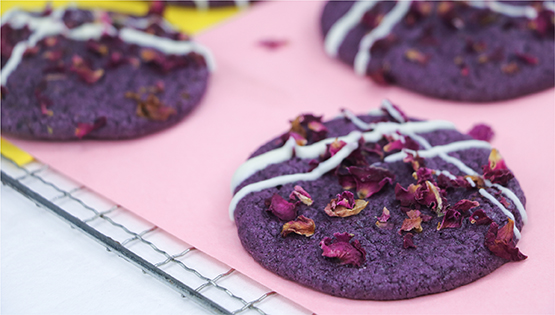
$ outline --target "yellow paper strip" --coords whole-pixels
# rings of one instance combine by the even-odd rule
[[[8,141],[3,138],[0,138],[0,144],[1,154],[7,158],[13,161],[20,166],[24,165],[34,160],[32,156],[26,152],[20,149]]]

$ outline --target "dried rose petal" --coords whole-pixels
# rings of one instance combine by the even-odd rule
[[[260,40],[258,43],[259,46],[266,48],[270,50],[275,50],[282,47],[287,45],[289,42],[288,40],[282,39],[267,39],[263,40]]]
[[[331,200],[325,208],[324,210],[328,216],[333,217],[346,217],[358,214],[367,206],[368,202],[361,199],[355,200],[353,193],[348,191],[344,191],[343,193],[337,195],[337,197]]]
[[[360,22],[364,25],[371,29],[377,27],[380,23],[384,16],[383,14],[379,14],[374,8],[374,10],[370,10],[365,13],[362,17]]]
[[[45,51],[42,55],[42,57],[51,61],[56,61],[60,60],[63,56],[63,52],[64,53],[62,50],[52,50],[50,51]]]
[[[425,55],[419,51],[415,49],[409,49],[405,51],[405,58],[409,60],[410,61],[418,63],[423,65],[427,63],[430,58],[430,56]]]
[[[519,67],[517,63],[515,62],[510,62],[510,63],[502,65],[501,69],[503,73],[508,74],[513,74],[519,71]]]
[[[152,1],[150,5],[149,10],[147,13],[147,15],[155,15],[162,16],[164,15],[165,7],[166,6],[164,1]]]
[[[75,131],[75,135],[80,139],[89,134],[93,131],[97,130],[106,125],[107,120],[104,116],[96,119],[93,124],[83,123],[78,123],[78,125]]]
[[[446,228],[458,228],[462,226],[462,219],[463,217],[460,212],[457,211],[452,209],[448,209],[443,217],[442,223],[438,223],[437,230],[440,230]]]
[[[382,210],[382,215],[379,217],[377,217],[378,221],[384,223],[388,221],[390,217],[390,212],[385,206]]]
[[[322,256],[330,258],[335,258],[339,259],[340,265],[347,265],[349,264],[355,267],[361,266],[366,261],[366,252],[358,240],[350,241],[354,235],[351,235],[345,232],[346,233],[334,233],[335,243],[330,237],[326,237],[320,242],[320,246],[323,251]]]
[[[434,171],[432,170],[424,167],[420,167],[417,171],[413,173],[413,178],[417,179],[417,184],[421,184],[426,182],[426,181],[430,182],[434,182],[434,177],[433,179]]]
[[[443,216],[444,205],[443,198],[440,193],[439,189],[436,185],[429,181],[425,181],[423,185],[420,186],[415,195],[415,200],[419,203],[428,207],[429,207],[436,212],[438,216]]]
[[[498,223],[492,222],[486,234],[485,239],[485,246],[495,255],[502,258],[512,261],[519,261],[523,260],[527,258],[527,256],[521,253],[515,245],[513,240],[514,234],[514,221],[508,218],[508,223],[504,226],[498,229]]]
[[[502,157],[496,149],[492,149],[492,150],[488,158],[488,164],[483,167],[483,177],[489,180],[493,183],[497,183],[503,185],[507,184],[514,176],[512,172],[508,169]]]
[[[291,123],[290,132],[294,132],[300,135],[309,141],[314,142],[320,141],[326,137],[328,130],[321,122],[322,116],[315,116],[311,114],[302,114],[295,118]]]
[[[408,248],[416,248],[416,247],[413,242],[413,236],[415,236],[411,233],[406,233],[403,237],[403,248],[407,249]]]
[[[470,217],[470,222],[471,224],[482,225],[487,225],[492,224],[493,220],[487,216],[487,214],[481,209],[477,209],[479,210],[474,211]]]
[[[391,74],[391,69],[389,65],[390,64],[384,63],[377,70],[373,70],[367,73],[367,75],[375,82],[380,85],[386,86],[394,83],[395,81],[392,75]]]
[[[420,209],[420,204],[416,200],[416,194],[421,186],[420,184],[418,185],[410,184],[405,190],[398,182],[395,187],[395,197],[400,203],[402,209],[407,210],[411,208],[415,208]]]
[[[416,210],[411,210],[406,213],[409,218],[408,219],[404,219],[402,226],[399,231],[399,232],[404,231],[410,231],[414,230],[415,232],[419,232],[423,231],[421,226],[422,220],[420,211]]]
[[[384,157],[384,153],[381,146],[377,143],[368,143],[358,147],[360,148],[361,146],[363,151],[371,154],[375,154],[378,155],[382,160]]]
[[[396,141],[393,137],[389,136],[386,136],[386,140],[387,139],[389,143],[385,145],[383,149],[385,152],[389,152],[395,150],[400,150],[405,148],[407,149],[414,150],[418,150],[419,148],[419,144],[411,138],[407,136],[400,135]]]
[[[298,203],[291,203],[287,202],[284,198],[277,194],[274,194],[271,199],[269,209],[266,211],[269,211],[280,219],[284,221],[289,221],[294,220],[297,216],[297,212],[296,207]]]
[[[407,156],[403,159],[403,162],[407,163],[411,163],[413,170],[417,171],[420,167],[424,167],[425,165],[424,158],[421,158],[416,152],[416,155],[411,154],[413,153],[407,152]]]
[[[465,217],[469,215],[469,210],[473,208],[477,207],[480,205],[477,201],[473,201],[465,199],[463,199],[456,203],[454,206],[450,207],[451,210],[454,210],[459,212]]]
[[[297,198],[303,203],[309,206],[312,205],[313,201],[310,196],[301,186],[297,185],[295,186],[294,187],[294,191],[290,194],[289,199],[294,201],[296,197]]]
[[[284,237],[291,233],[294,233],[308,237],[312,236],[315,231],[315,224],[313,220],[302,215],[296,218],[296,220],[285,223],[282,228],[281,236]]]
[[[477,124],[472,127],[472,128],[467,134],[471,136],[473,138],[477,140],[480,140],[490,142],[494,135],[493,129],[488,125],[484,124]]]
[[[98,81],[104,74],[104,69],[98,69],[93,71],[85,62],[80,56],[74,55],[72,59],[72,65],[70,71],[74,72],[84,81],[89,84],[92,84]]]
[[[445,175],[441,173],[437,176],[437,186],[442,189],[459,188],[471,188],[470,184],[464,177],[460,176],[456,176],[456,178],[452,179]]]
[[[95,53],[100,56],[104,56],[108,54],[109,50],[108,46],[104,44],[102,44],[94,40],[90,39],[87,42],[86,46],[88,50]]]
[[[175,109],[172,108],[165,105],[153,94],[149,94],[145,100],[138,100],[136,112],[139,117],[144,117],[153,120],[160,121],[164,121],[168,119],[172,115],[176,113]]]
[[[474,175],[465,175],[463,178],[466,180],[470,180],[475,184],[475,188],[486,188],[485,182],[483,177],[482,176]],[[471,186],[469,182],[467,188]]]
[[[325,153],[320,157],[322,161],[326,160],[333,156],[343,148],[346,144],[346,142],[339,140],[336,138],[333,142],[327,145],[326,144],[327,149]]]
[[[294,138],[298,146],[303,146],[307,144],[307,142],[306,138],[305,138],[299,134],[295,132],[290,132],[286,134],[287,136],[287,138],[292,137]]]
[[[532,65],[537,65],[539,61],[538,57],[536,57],[530,54],[522,53],[517,53],[515,54],[517,58],[527,64]]]
[[[361,167],[355,166],[346,168],[356,183],[357,194],[359,198],[368,198],[374,194],[380,191],[385,185],[387,183],[391,184],[395,176],[395,175],[388,170],[383,168],[371,166]]]

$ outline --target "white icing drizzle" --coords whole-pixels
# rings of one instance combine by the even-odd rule
[[[501,185],[497,184],[493,184],[492,186],[498,189],[504,194],[512,200],[518,210],[522,220],[525,225],[528,221],[527,214],[525,210],[523,205],[520,200],[514,193],[513,191]]]
[[[2,17],[2,23],[8,23],[15,28],[21,28],[27,25],[32,33],[26,41],[19,42],[14,48],[10,57],[1,71],[1,85],[6,85],[9,75],[14,71],[21,61],[24,53],[27,49],[35,46],[37,42],[48,36],[62,35],[74,40],[85,41],[89,39],[97,39],[105,32],[111,35],[116,35],[117,31],[112,25],[100,23],[86,23],[76,28],[69,30],[62,21],[66,8],[60,8],[53,11],[49,16],[43,17],[35,17],[26,12],[18,10],[9,11],[9,20]],[[172,54],[183,55],[191,52],[195,52],[204,56],[209,70],[214,70],[215,66],[212,56],[208,50],[194,42],[186,41],[177,41],[159,37],[129,28],[123,28],[120,32],[120,37],[123,41],[145,47],[149,47],[157,49],[167,54]]]
[[[231,191],[233,194],[234,189],[243,181],[258,171],[264,169],[271,164],[280,163],[288,160],[292,158],[296,144],[296,140],[291,136],[286,143],[281,147],[261,154],[248,160],[237,169],[232,178]]]
[[[384,99],[381,104],[381,108],[384,110],[385,110],[396,120],[401,123],[405,123],[406,122],[401,113],[393,107],[393,105],[388,99]]]
[[[359,119],[355,114],[350,111],[346,109],[343,109],[342,112],[344,117],[348,119],[356,126],[360,129],[363,130],[368,130],[373,128],[375,124],[369,124]]]
[[[178,41],[166,38],[156,36],[130,28],[124,28],[120,30],[120,37],[123,41],[134,44],[141,45],[139,46],[154,48],[168,54],[184,55],[194,51],[204,56],[210,70],[214,70],[215,64],[211,54],[206,48],[194,42],[188,41]]]
[[[425,150],[421,150],[415,151],[406,149],[400,152],[387,156],[383,161],[390,163],[402,160],[407,156],[407,153],[417,154],[421,157],[425,158],[429,158],[441,155],[443,153],[447,153],[475,148],[491,149],[491,145],[487,142],[478,140],[466,140],[462,141],[458,141],[443,145],[435,146],[429,149]],[[465,165],[459,168],[466,173],[471,175],[475,175],[477,173]],[[459,167],[461,165],[458,163],[452,163]]]
[[[359,45],[359,48],[354,61],[354,68],[356,73],[362,76],[366,74],[366,70],[371,58],[370,50],[375,42],[387,36],[393,28],[406,14],[409,11],[412,1],[399,1],[393,8],[393,9],[384,16],[380,24],[363,37]]]
[[[515,221],[514,215],[508,210],[495,198],[484,189],[480,187],[479,192],[482,196],[486,198],[495,205],[508,217],[512,220]],[[521,236],[520,232],[518,229],[515,224],[513,229],[515,237],[520,240]]]
[[[319,178],[336,167],[355,150],[358,148],[358,140],[361,136],[360,132],[352,132],[349,137],[347,144],[333,156],[327,160],[321,163],[313,171],[306,173],[301,173],[279,176],[245,186],[234,195],[229,206],[229,212],[231,220],[234,220],[233,214],[238,202],[244,197],[250,193],[293,182],[302,181],[312,181]]]
[[[373,7],[378,1],[376,0],[372,0],[370,1],[362,1],[354,3],[345,15],[344,15],[332,25],[325,38],[325,50],[327,54],[333,57],[337,56],[339,48],[350,30],[354,28],[361,20],[365,13]]]
[[[504,3],[498,1],[494,1],[486,0],[487,1],[479,0],[469,1],[470,6],[478,8],[487,8],[494,12],[502,14],[507,16],[514,17],[525,17],[529,19],[535,19],[537,16],[537,11],[533,7],[529,6],[517,6]]]
[[[311,159],[316,158],[325,153],[326,149],[326,145],[331,143],[337,139],[349,143],[353,133],[360,134],[358,131],[352,131],[349,135],[336,138],[328,138],[306,146],[298,146],[295,142],[290,139],[284,146],[267,152],[256,157],[248,160],[242,165],[241,165],[232,178],[232,182],[231,186],[232,192],[243,181],[258,171],[272,164],[279,163],[284,161],[285,156],[292,156],[292,151],[295,150],[295,156],[304,159]],[[384,122],[375,124],[375,129],[361,134],[365,142],[378,142],[384,135],[394,133],[398,131],[402,133],[419,132],[423,133],[443,129],[455,129],[454,125],[450,122],[437,120],[439,121],[407,122],[409,123],[401,124],[390,122]],[[355,141],[359,141],[358,137]],[[286,153],[289,149],[290,153]]]

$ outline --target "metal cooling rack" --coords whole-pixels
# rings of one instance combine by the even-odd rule
[[[260,285],[244,275],[203,253],[199,250],[173,237],[168,233],[135,215],[122,207],[111,202],[69,179],[47,165],[35,161],[20,167],[11,160],[2,155],[1,183],[12,188],[42,208],[47,209],[106,248],[110,252],[115,254],[177,291],[183,298],[187,298],[199,304],[215,314],[268,314],[277,313],[300,314],[312,314],[307,310],[269,289]]]

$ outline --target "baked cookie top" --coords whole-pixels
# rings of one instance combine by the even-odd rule
[[[71,140],[84,138],[109,139],[125,139],[149,134],[168,127],[178,122],[198,104],[207,87],[210,70],[214,63],[207,49],[191,41],[188,36],[177,31],[161,17],[161,12],[150,12],[145,16],[135,16],[97,10],[90,11],[69,7],[64,7],[53,10],[48,8],[43,12],[8,11],[2,18],[2,70],[1,74],[2,96],[2,132],[20,137],[50,140]]]
[[[409,298],[449,290],[483,277],[508,261],[517,261],[527,258],[515,246],[527,217],[524,207],[526,201],[522,190],[501,156],[488,142],[492,135],[490,127],[482,125],[463,135],[448,121],[424,121],[409,118],[397,107],[384,99],[381,110],[357,117],[345,109],[338,118],[325,122],[312,114],[302,114],[292,121],[290,131],[264,144],[236,172],[232,181],[233,197],[230,204],[230,214],[237,226],[239,237],[244,247],[262,266],[283,277],[328,294],[355,299],[390,300]]]
[[[393,84],[433,97],[463,101],[483,102],[509,99],[543,90],[553,86],[555,73],[554,54],[554,1],[526,2],[476,1],[330,1],[324,7],[321,18],[321,26],[326,54],[353,66],[356,74],[369,76],[378,84]]]

